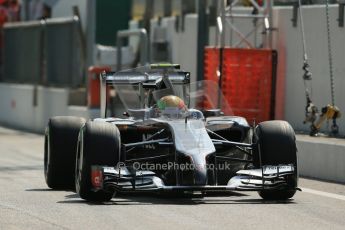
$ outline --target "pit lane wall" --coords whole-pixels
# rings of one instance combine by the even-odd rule
[[[3,125],[33,132],[43,133],[46,125],[50,117],[62,115],[73,116],[78,116],[88,118],[97,117],[99,114],[99,110],[91,110],[83,106],[68,106],[68,101],[69,89],[65,88],[50,88],[38,86],[36,91],[35,86],[31,85],[16,84],[0,83],[0,124]]]
[[[297,135],[298,160],[299,174],[302,176],[336,182],[341,183],[345,183],[345,140],[343,139],[330,138],[320,137],[312,137],[304,135]]]

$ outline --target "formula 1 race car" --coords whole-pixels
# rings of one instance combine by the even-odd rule
[[[86,121],[82,118],[72,117],[54,117],[49,120],[45,135],[44,172],[47,185],[54,189],[75,189],[82,199],[90,201],[106,201],[111,199],[116,192],[140,191],[181,193],[197,191],[204,193],[208,191],[234,190],[239,191],[257,191],[263,199],[285,200],[295,196],[298,180],[296,148],[294,129],[285,121],[264,121],[252,128],[244,118],[232,115],[231,108],[224,99],[217,83],[212,81],[190,82],[190,73],[179,69],[179,65],[158,64],[124,71],[104,73],[100,75],[101,87],[101,118]],[[123,118],[107,117],[108,112],[114,108],[114,103],[110,103],[109,95],[115,95],[122,100],[122,105],[115,105],[115,111],[124,106]]]

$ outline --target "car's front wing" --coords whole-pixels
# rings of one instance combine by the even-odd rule
[[[228,185],[165,185],[162,179],[157,176],[153,171],[135,171],[125,167],[118,168],[94,165],[92,168],[91,178],[94,191],[111,189],[118,191],[174,191],[178,190],[183,191],[222,191],[226,190],[249,191],[272,190],[288,189],[295,190],[299,190],[297,187],[297,180],[294,184],[288,183],[287,178],[297,174],[293,165],[265,166],[259,169],[255,169],[241,170],[236,173],[237,175],[229,179]]]

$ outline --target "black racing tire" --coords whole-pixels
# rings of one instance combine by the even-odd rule
[[[267,121],[259,123],[255,130],[253,138],[253,143],[258,142],[258,145],[254,148],[253,153],[254,164],[256,167],[260,167],[264,165],[294,164],[295,169],[297,170],[297,151],[296,144],[296,140],[294,130],[288,122],[284,121],[274,120],[276,121]],[[266,200],[285,200],[293,197],[296,191],[294,188],[297,185],[298,175],[297,171],[296,171],[295,175],[289,176],[288,179],[288,184],[294,189],[270,190],[265,190],[259,191],[259,195]],[[260,162],[260,152],[261,154],[261,165]]]
[[[76,171],[75,183],[76,191],[83,200],[101,202],[111,200],[114,194],[114,191],[110,191],[100,190],[96,192],[92,190],[91,173],[91,169],[92,165],[109,166],[116,166],[121,159],[121,144],[120,133],[117,127],[110,123],[99,121],[88,121],[83,127],[80,132],[78,146],[75,169]]]
[[[75,162],[79,130],[85,122],[85,118],[64,116],[58,116],[50,119],[47,126],[45,134],[44,155],[44,170],[45,180],[48,186],[53,189],[74,189]]]

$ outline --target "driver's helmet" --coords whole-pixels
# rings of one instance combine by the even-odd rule
[[[184,102],[180,97],[172,95],[168,95],[161,98],[157,101],[157,105],[158,109],[161,114],[161,115],[166,116],[172,118],[178,118],[186,116],[188,110]]]

